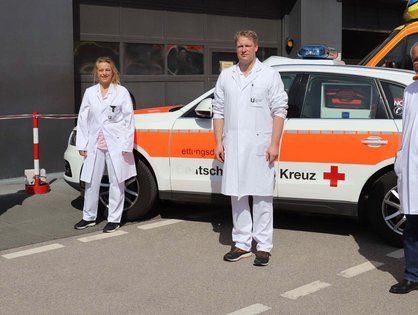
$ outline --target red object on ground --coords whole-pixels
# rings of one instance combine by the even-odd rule
[[[38,126],[38,122],[39,116],[37,112],[32,113],[33,129],[33,134],[34,156],[34,172],[35,170],[34,179],[34,184],[25,183],[25,189],[26,193],[31,194],[43,194],[49,192],[49,185],[46,181],[41,181],[40,175],[39,162],[39,145]]]

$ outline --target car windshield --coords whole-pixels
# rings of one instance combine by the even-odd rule
[[[390,35],[379,45],[374,49],[364,58],[359,62],[359,65],[366,65],[387,43],[398,34],[400,30],[398,29],[393,31],[392,31]]]

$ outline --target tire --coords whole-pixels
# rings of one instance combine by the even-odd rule
[[[368,216],[375,231],[390,243],[396,246],[402,246],[402,236],[405,223],[405,216],[401,213],[399,196],[397,190],[397,178],[394,171],[390,171],[382,176],[375,182],[370,191],[368,201]]]
[[[129,179],[125,181],[125,198],[123,218],[124,221],[133,221],[141,219],[150,213],[157,199],[157,185],[154,177],[152,173],[145,163],[139,159],[136,161],[137,171],[137,176]],[[100,195],[100,201],[105,208],[105,217],[107,216],[107,212],[109,197],[109,184],[107,176],[103,176],[101,184]]]

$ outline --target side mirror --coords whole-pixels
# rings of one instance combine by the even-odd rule
[[[199,103],[195,109],[195,112],[198,117],[205,118],[212,118],[213,113],[212,108],[212,99],[210,98],[206,98]]]

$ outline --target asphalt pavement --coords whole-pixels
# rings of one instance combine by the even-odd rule
[[[100,233],[106,221],[101,221],[97,226],[81,231],[74,230],[72,225],[81,219],[83,201],[78,192],[65,183],[61,174],[49,174],[50,190],[47,194],[29,195],[24,192],[24,178],[0,181],[0,264],[3,270],[0,285],[0,314],[240,314],[290,314],[294,315],[317,314],[416,314],[416,291],[404,296],[391,295],[387,289],[403,276],[403,251],[386,244],[369,227],[358,224],[355,220],[333,217],[275,213],[272,259],[268,267],[253,267],[251,258],[234,263],[223,262],[222,257],[231,244],[231,217],[229,207],[164,204],[158,207],[157,215],[141,222],[130,222],[114,233]]]
[[[77,231],[72,226],[82,218],[82,210],[83,200],[79,192],[71,187],[64,181],[62,173],[54,173],[47,175],[47,180],[50,185],[50,191],[45,194],[38,194],[30,195],[25,192],[25,188],[24,177],[20,178],[0,180],[0,250],[8,249],[70,236],[84,234],[88,231]],[[87,229],[90,232],[102,229],[107,222],[102,220],[97,226]]]
[[[20,182],[2,183],[0,201],[3,209],[0,224],[1,246],[11,248],[0,251],[1,278],[0,285],[0,314],[138,314],[163,315],[167,314],[237,315],[274,314],[293,315],[322,314],[327,315],[416,314],[417,291],[401,297],[388,293],[388,288],[403,276],[403,251],[386,244],[368,228],[357,224],[354,220],[323,216],[295,215],[275,213],[272,258],[268,267],[254,267],[252,257],[233,263],[222,261],[223,256],[231,244],[231,217],[229,208],[225,207],[163,204],[159,209],[159,215],[146,221],[129,223],[114,233],[101,233],[105,220],[99,226],[80,231],[73,230],[73,224],[80,219],[82,201],[77,193],[58,176],[51,183],[51,191],[44,195],[26,196]]]
[[[77,236],[102,230],[107,222],[103,215],[103,208],[99,206],[97,225],[84,230],[76,230],[72,227],[82,218],[83,199],[79,192],[66,183],[63,178],[63,173],[47,174],[47,180],[50,186],[50,191],[45,194],[26,194],[24,178],[19,178],[0,180],[0,251],[73,236]],[[164,203],[164,206],[157,204],[150,215],[140,221],[147,221],[162,218],[181,218],[190,214],[211,211],[211,205],[193,205]],[[122,226],[137,223],[138,222],[122,222]],[[230,209],[221,209],[229,214]]]

